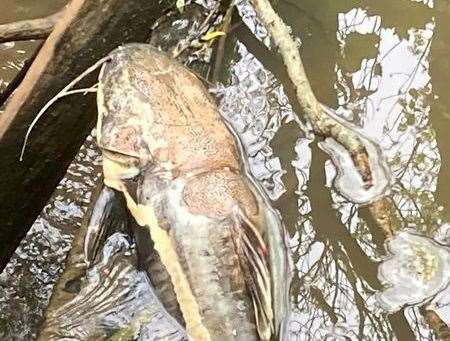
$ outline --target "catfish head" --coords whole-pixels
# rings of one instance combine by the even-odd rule
[[[132,178],[145,169],[150,169],[155,172],[167,172],[173,177],[194,169],[227,166],[237,168],[237,152],[231,135],[217,114],[215,103],[199,80],[181,64],[169,58],[162,52],[148,44],[128,44],[111,52],[109,62],[104,64],[100,73],[97,97],[98,114],[97,133],[98,144],[103,153],[105,178],[109,176],[112,168],[123,178]]]
[[[152,46],[144,44],[129,44],[115,50],[109,55],[110,60],[102,66],[97,94],[98,115],[97,140],[103,155],[104,185],[115,190],[114,195],[122,195],[128,212],[140,228],[150,233],[153,246],[169,276],[189,333],[197,340],[211,340],[226,335],[222,340],[235,339],[233,330],[239,330],[239,340],[268,340],[284,328],[288,301],[286,293],[289,281],[285,275],[289,273],[282,224],[262,193],[241,168],[237,141],[223,121],[213,100],[199,79],[184,66]],[[85,241],[85,252],[88,262],[92,261],[103,230],[103,224],[94,221]],[[238,301],[246,302],[243,312],[236,306]]]

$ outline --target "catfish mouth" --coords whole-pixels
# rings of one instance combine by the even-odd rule
[[[140,163],[141,158],[137,153],[135,154],[126,153],[116,150],[112,149],[108,149],[102,148],[102,156],[107,158],[112,161],[125,165],[129,165],[138,166],[141,162]]]
[[[141,158],[127,154],[122,153],[115,151],[102,149],[103,165],[103,170],[105,183],[112,180],[113,181],[130,180],[136,178],[141,172]]]

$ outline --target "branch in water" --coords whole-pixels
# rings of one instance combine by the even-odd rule
[[[327,137],[331,137],[347,149],[355,166],[365,183],[372,184],[372,171],[367,150],[360,136],[340,122],[325,113],[313,92],[305,72],[296,41],[291,37],[289,29],[272,7],[269,0],[250,0],[261,22],[266,28],[272,39],[272,43],[277,47],[285,65],[288,74],[294,86],[298,102],[307,119],[312,124],[315,134]],[[391,198],[381,197],[370,204],[369,209],[377,224],[386,237],[391,237],[402,225],[396,213],[395,206]],[[450,333],[449,328],[429,306],[422,306],[422,312],[431,328],[436,332],[438,336],[447,338]]]
[[[259,18],[270,34],[273,44],[277,47],[286,67],[287,73],[295,89],[296,97],[300,107],[304,112],[306,118],[312,125],[315,133],[324,137],[331,137],[345,148],[349,153],[355,167],[366,184],[373,186],[373,172],[367,150],[359,134],[349,128],[341,121],[327,113],[326,107],[321,105],[315,96],[306,75],[297,44],[290,34],[289,29],[271,6],[268,0],[250,0]],[[391,198],[385,197],[374,201],[369,207],[372,215],[386,237],[392,236],[393,232],[400,227],[401,223],[395,211]]]
[[[36,39],[45,39],[50,33],[61,16],[62,12],[61,11],[46,17],[29,20],[24,20],[0,25],[0,43],[8,42],[13,41],[18,41]]]
[[[307,119],[312,125],[315,133],[322,136],[333,138],[347,149],[351,156],[355,165],[365,182],[369,184],[372,182],[372,177],[368,155],[364,145],[359,136],[348,129],[324,113],[320,104],[314,94],[306,75],[299,51],[297,42],[291,36],[287,26],[273,9],[270,4],[269,0],[250,0],[259,18],[268,31],[272,39],[273,44],[277,47],[285,65],[289,76],[295,88],[297,99]]]

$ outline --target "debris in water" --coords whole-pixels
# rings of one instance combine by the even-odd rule
[[[428,301],[447,287],[450,280],[450,247],[441,244],[430,238],[420,235],[416,232],[411,230],[403,230],[395,234],[393,238],[386,241],[386,248],[391,256],[384,260],[379,267],[378,277],[385,286],[384,290],[376,294],[375,298],[379,306],[386,311],[392,313],[408,305],[422,304]]]
[[[359,128],[355,126],[334,114],[332,109],[323,106],[325,112],[339,123],[343,125],[354,133],[358,135],[368,154],[370,167],[372,174],[372,181],[369,188],[355,165],[349,152],[339,143],[333,137],[328,137],[323,141],[318,143],[319,147],[331,157],[333,163],[337,169],[337,174],[333,182],[333,185],[337,192],[352,202],[358,204],[368,204],[389,193],[390,185],[390,172],[385,159],[381,153],[381,151],[376,143],[365,136]]]

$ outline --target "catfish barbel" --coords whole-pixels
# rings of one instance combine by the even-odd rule
[[[240,158],[241,144],[222,119],[214,101],[199,79],[184,66],[148,44],[130,44],[115,49],[101,68],[97,93],[98,118],[97,127],[97,140],[103,156],[104,184],[124,197],[127,208],[138,226],[135,230],[139,254],[145,257],[153,284],[165,276],[171,284],[160,293],[167,309],[175,314],[180,311],[188,334],[192,340],[271,340],[285,333],[285,321],[288,314],[289,265],[284,230],[277,213],[271,208],[265,195],[248,174],[245,165]],[[93,263],[105,230],[101,224],[90,224],[85,242],[85,255],[88,262]],[[150,239],[140,238],[150,232]],[[171,303],[170,297],[175,298],[176,304]],[[155,251],[156,257],[151,256],[151,249]],[[97,217],[102,212],[93,212]]]

